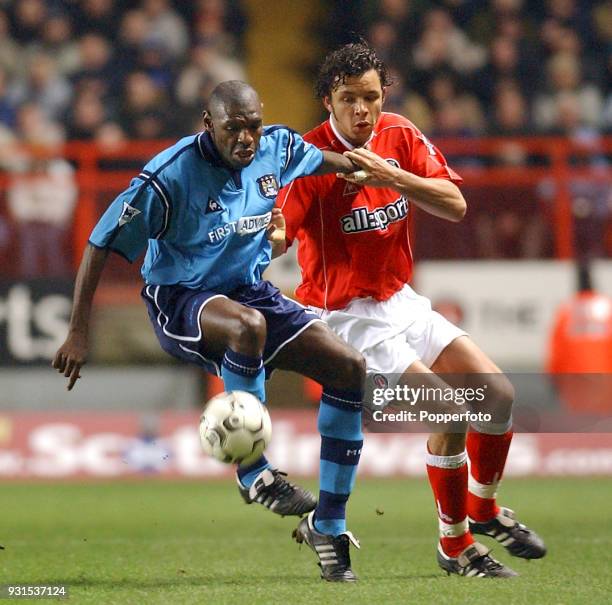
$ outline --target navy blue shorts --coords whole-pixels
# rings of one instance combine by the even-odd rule
[[[228,294],[220,294],[212,290],[196,290],[178,286],[145,286],[141,292],[157,337],[164,351],[181,360],[198,365],[213,374],[220,375],[222,357],[216,357],[206,350],[206,335],[201,331],[200,317],[207,303],[216,298],[228,298],[245,306],[260,311],[266,320],[267,334],[263,357],[268,376],[274,367],[273,359],[281,349],[314,322],[321,321],[315,313],[281,294],[279,290],[269,282],[261,281],[253,285],[241,287]]]

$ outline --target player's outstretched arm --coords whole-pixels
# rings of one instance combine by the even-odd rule
[[[392,165],[372,151],[362,148],[357,148],[352,151],[348,151],[343,154],[362,168],[365,174],[361,171],[353,175],[349,174],[337,175],[346,180],[362,185],[392,188],[408,198],[422,209],[431,214],[450,221],[457,222],[464,217],[466,210],[466,202],[458,187],[449,180],[442,178],[424,178]]]
[[[344,155],[329,151],[322,151],[323,155],[323,162],[314,174],[315,175],[322,175],[332,173],[343,173],[341,174],[351,173],[359,169],[357,165]]]
[[[80,369],[86,362],[88,347],[89,323],[93,299],[102,272],[108,256],[108,249],[101,249],[89,244],[84,253],[77,275],[74,294],[73,305],[68,335],[64,343],[56,353],[52,366],[69,379],[67,389],[71,391],[80,375]]]

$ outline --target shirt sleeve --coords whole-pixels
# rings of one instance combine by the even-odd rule
[[[90,244],[100,248],[108,248],[120,254],[132,263],[145,250],[149,239],[160,239],[167,231],[170,217],[169,212],[168,198],[164,194],[164,190],[159,182],[151,178],[144,180],[137,178],[132,180],[130,186],[114,200],[97,223],[89,239]]]
[[[407,135],[408,153],[408,170],[416,175],[427,178],[441,178],[449,180],[455,184],[459,184],[463,182],[462,177],[448,166],[446,159],[438,149],[429,140],[426,136],[417,130],[415,131],[410,130],[410,135]]]
[[[292,244],[305,220],[316,194],[315,190],[317,177],[310,177],[293,181],[287,186],[280,191],[276,201],[276,206],[282,210],[286,223],[286,239],[288,247]]]
[[[323,154],[317,147],[305,141],[300,134],[290,129],[285,129],[286,139],[281,172],[281,186],[285,186],[292,181],[297,178],[310,175],[318,169],[323,161]]]

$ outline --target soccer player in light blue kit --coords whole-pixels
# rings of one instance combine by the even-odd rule
[[[324,385],[318,420],[321,437],[320,492],[318,503],[311,493],[287,481],[284,474],[272,467],[263,455],[256,463],[237,469],[238,489],[247,503],[258,502],[280,515],[300,515],[315,509],[311,546],[323,553],[322,577],[331,581],[355,581],[350,565],[349,544],[359,545],[346,529],[345,507],[353,485],[362,445],[361,405],[365,366],[361,355],[342,341],[315,314],[285,297],[261,276],[273,256],[285,250],[284,218],[273,206],[279,189],[298,177],[333,172],[353,173],[355,166],[344,156],[318,149],[284,126],[263,127],[261,105],[256,91],[241,81],[222,82],[213,92],[204,116],[205,132],[185,138],[153,158],[122,194],[109,206],[92,233],[78,273],[68,337],[56,355],[52,366],[69,379],[69,391],[78,379],[88,351],[88,328],[93,296],[110,250],[133,262],[147,248],[142,273],[145,283],[142,293],[153,327],[164,351],[222,377],[226,390],[246,390],[265,402],[265,374],[276,368],[298,372]]]

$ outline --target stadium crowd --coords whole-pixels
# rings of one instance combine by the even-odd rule
[[[201,129],[201,108],[213,86],[226,79],[245,79],[243,34],[247,25],[244,8],[238,0],[195,0],[191,2],[161,0],[0,0],[0,166],[11,174],[36,173],[38,181],[15,178],[7,190],[7,210],[0,211],[0,255],[11,255],[11,225],[30,221],[33,231],[42,220],[35,204],[45,204],[44,222],[60,233],[70,229],[75,185],[68,162],[31,166],[7,144],[13,141],[49,148],[68,140],[92,141],[111,146],[125,140],[173,138]],[[390,66],[395,83],[388,91],[385,109],[409,116],[429,137],[499,135],[563,134],[592,146],[592,162],[607,171],[610,157],[597,149],[600,135],[612,131],[612,97],[610,82],[612,67],[612,2],[608,0],[437,0],[338,0],[325,3],[328,23],[316,27],[324,46],[332,48],[363,34]],[[535,258],[555,255],[551,224],[557,184],[545,180],[519,193],[524,205],[516,206],[517,191],[481,188],[466,192],[472,209],[467,221],[456,229],[431,220],[414,240],[419,258]],[[580,181],[571,184],[579,248],[588,256],[612,256],[612,188],[605,182]],[[510,144],[496,161],[520,167],[533,159],[521,148]],[[28,263],[24,275],[44,271],[43,258],[53,259],[43,251],[37,264]],[[448,159],[461,171],[467,157]],[[498,203],[495,217],[488,209],[493,194]],[[482,160],[470,156],[468,163],[482,166]],[[35,245],[23,243],[23,250],[33,250]]]
[[[361,31],[391,67],[396,82],[387,101],[387,109],[410,116],[431,136],[459,135],[463,136],[567,133],[612,130],[612,96],[610,82],[612,74],[612,3],[607,0],[544,0],[537,2],[518,0],[361,0],[361,10],[355,7],[355,2],[337,2],[327,32],[330,47],[347,38],[347,32]],[[359,15],[360,23],[354,24],[355,15]]]
[[[203,102],[212,88],[223,79],[246,78],[241,61],[241,34],[246,24],[238,4],[222,0],[199,0],[192,2],[173,2],[169,0],[20,0],[16,2],[0,2],[0,123],[3,139],[15,136],[30,143],[31,136],[39,137],[41,129],[72,140],[92,140],[113,141],[121,138],[142,139],[173,137],[179,132],[193,132],[200,117]],[[36,128],[30,128],[33,119],[39,122]]]
[[[580,133],[612,130],[612,96],[610,82],[612,71],[612,3],[606,0],[549,0],[527,4],[525,0],[356,0],[335,2],[327,32],[330,47],[362,32],[392,69],[395,85],[390,89],[386,109],[410,116],[431,136],[450,135],[474,136],[483,134]],[[239,3],[226,0],[198,0],[190,3],[165,0],[23,0],[0,2],[0,122],[5,138],[8,131],[25,138],[34,105],[55,130],[64,128],[66,138],[85,140],[119,137],[160,138],[194,130],[202,104],[213,86],[224,79],[244,78],[242,34],[247,24]]]

